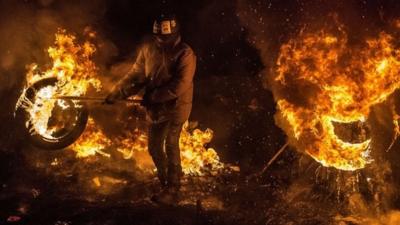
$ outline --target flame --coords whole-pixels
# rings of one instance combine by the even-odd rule
[[[76,42],[76,37],[68,33],[64,30],[60,29],[55,36],[55,42],[53,46],[48,49],[49,56],[52,61],[52,66],[44,72],[40,72],[36,64],[30,65],[27,75],[27,86],[21,96],[16,106],[24,108],[30,117],[26,127],[32,124],[31,132],[36,133],[46,138],[53,139],[57,139],[56,132],[59,128],[67,124],[60,124],[56,126],[52,126],[49,122],[51,117],[55,116],[52,110],[57,106],[62,110],[66,110],[72,106],[77,107],[82,107],[78,101],[67,102],[67,101],[54,99],[55,96],[80,96],[85,94],[90,86],[94,87],[98,92],[101,88],[101,81],[97,78],[98,70],[91,58],[96,50],[95,46],[87,41],[80,44]],[[111,139],[105,135],[92,118],[89,118],[85,131],[75,143],[68,148],[76,152],[77,158],[84,158],[98,154],[106,157],[111,158],[110,149],[114,149],[122,154],[124,159],[128,159],[135,158],[139,167],[143,170],[149,171],[154,171],[154,167],[147,152],[147,136],[143,131],[137,130],[130,132],[126,132],[125,135]],[[209,129],[202,131],[197,129],[190,133],[188,123],[186,123],[182,132],[180,141],[183,170],[185,174],[200,175],[206,170],[215,171],[222,168],[223,164],[219,162],[219,158],[215,150],[211,148],[208,149],[204,146],[212,140],[212,131]],[[44,86],[37,91],[33,100],[26,98],[26,90],[36,82],[45,78],[53,78],[57,78],[57,83],[53,85]],[[95,37],[93,33],[89,33],[91,38]]]
[[[334,33],[324,29],[318,32],[307,32],[301,31],[299,35],[281,46],[280,53],[277,60],[275,76],[273,80],[274,88],[274,95],[277,100],[278,110],[276,117],[277,123],[288,135],[290,144],[309,155],[324,166],[351,171],[363,168],[371,161],[369,156],[371,139],[364,137],[362,142],[354,143],[340,139],[335,132],[335,123],[358,123],[362,124],[366,122],[372,106],[385,101],[394,91],[400,87],[400,51],[394,48],[394,40],[392,36],[384,32],[380,33],[377,37],[368,39],[360,46],[349,45],[346,33],[340,24]]]
[[[112,141],[106,137],[102,131],[95,124],[94,120],[91,118],[89,118],[85,131],[80,137],[70,148],[78,154],[75,155],[79,158],[83,158],[94,155],[97,153],[110,158],[110,154],[106,153],[103,151],[106,147],[111,145]]]
[[[121,153],[124,159],[128,159],[132,158],[136,159],[137,166],[144,171],[154,171],[155,169],[153,163],[148,164],[151,159],[147,147],[147,136],[145,132],[138,130],[126,133],[125,137],[119,137],[111,141],[97,126],[91,118],[90,118],[86,129],[84,133],[70,148],[77,153],[77,157],[87,157],[95,155],[96,153],[110,158],[110,155],[102,150],[113,147],[117,149],[117,151]],[[204,131],[197,129],[191,132],[189,128],[189,124],[187,121],[183,127],[180,138],[180,143],[182,167],[184,174],[189,175],[204,175],[205,172],[217,172],[225,166],[220,162],[219,157],[215,150],[212,148],[207,148],[206,145],[211,142],[213,135],[212,129],[207,129]]]
[[[183,127],[180,138],[180,143],[182,166],[183,172],[186,174],[202,175],[205,168],[210,167],[211,171],[215,171],[223,168],[223,164],[220,162],[219,157],[215,150],[212,148],[207,148],[204,146],[212,141],[213,135],[213,131],[210,129],[206,129],[204,132],[199,129],[195,129],[193,132],[189,132],[189,124],[190,123],[186,122]]]
[[[66,95],[80,96],[85,94],[90,86],[94,87],[97,91],[101,89],[101,82],[96,78],[98,70],[91,57],[96,50],[94,45],[87,41],[82,44],[76,43],[76,37],[66,32],[65,30],[61,29],[55,34],[55,41],[54,45],[48,49],[49,56],[52,61],[52,66],[44,72],[39,71],[37,64],[33,64],[28,67],[28,72],[26,77],[27,83],[27,88],[25,88],[17,104],[17,108],[23,107],[30,116],[27,125],[32,124],[31,133],[36,133],[44,137],[51,139],[56,139],[54,134],[58,127],[53,127],[49,125],[49,119],[52,117],[53,109],[57,106],[65,109],[72,106],[65,101],[53,99],[55,96]],[[25,93],[30,86],[36,82],[46,78],[57,78],[57,85],[49,85],[37,90],[33,100],[27,98]],[[80,107],[79,103],[75,101],[72,103],[74,107]]]

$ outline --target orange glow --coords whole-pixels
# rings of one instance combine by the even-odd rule
[[[339,26],[336,32],[321,31],[309,33],[302,31],[299,36],[290,40],[281,47],[276,66],[276,73],[273,81],[275,97],[277,101],[278,109],[276,116],[277,123],[287,134],[291,145],[306,153],[324,166],[351,171],[363,168],[371,161],[369,155],[371,139],[364,137],[362,142],[354,143],[345,141],[339,138],[335,132],[335,123],[366,123],[372,106],[385,101],[394,91],[400,87],[400,51],[394,48],[394,40],[389,34],[382,32],[375,38],[368,39],[362,46],[350,46],[344,28]],[[296,94],[289,94],[293,89]]]
[[[38,65],[33,64],[28,67],[27,80],[27,87],[44,78],[57,78],[58,82],[54,85],[49,85],[38,90],[33,101],[25,97],[26,88],[23,92],[17,104],[17,108],[22,107],[28,112],[32,126],[31,133],[37,133],[44,137],[56,140],[54,134],[57,127],[53,127],[49,126],[49,120],[52,116],[53,108],[57,105],[63,109],[70,107],[64,100],[60,100],[52,99],[56,96],[84,96],[90,86],[95,88],[99,92],[103,86],[98,78],[98,70],[91,58],[96,50],[95,46],[87,41],[80,44],[76,42],[76,36],[67,33],[65,30],[59,30],[55,37],[55,44],[47,50],[53,65],[43,72],[39,72]],[[93,119],[89,118],[86,128],[84,132],[77,141],[68,148],[76,152],[77,158],[83,158],[100,154],[105,157],[111,158],[110,150],[114,150],[122,154],[123,158],[127,160],[134,158],[139,168],[145,171],[154,171],[154,166],[147,151],[147,137],[144,132],[138,130],[126,132],[124,137],[113,137],[113,139],[107,137]],[[219,158],[215,150],[204,146],[212,140],[212,131],[208,129],[204,131],[197,129],[192,132],[189,131],[188,123],[186,123],[182,132],[180,141],[183,170],[185,174],[200,175],[206,170],[216,171],[222,168],[223,164],[219,162]],[[79,101],[73,100],[74,107],[81,107]],[[90,33],[90,38],[95,38],[95,33]],[[100,185],[98,178],[95,183]]]
[[[147,137],[145,133],[138,130],[128,133],[126,138],[117,138],[112,141],[106,136],[101,131],[96,125],[92,119],[89,119],[87,127],[83,134],[70,148],[77,153],[77,157],[86,157],[98,154],[108,157],[110,157],[110,155],[104,152],[104,149],[111,148],[111,145],[119,151],[125,159],[135,159],[138,167],[145,171],[154,171],[155,169],[153,163],[149,163],[150,159],[147,149]],[[180,142],[182,166],[184,174],[191,175],[202,175],[205,171],[216,172],[223,168],[223,164],[219,161],[219,157],[214,149],[205,147],[205,145],[212,141],[213,132],[209,129],[203,131],[196,129],[192,132],[189,131],[189,124],[187,121],[181,133]]]
[[[31,101],[25,97],[25,91],[21,96],[16,107],[22,107],[30,114],[30,120],[33,125],[31,132],[40,134],[40,135],[50,139],[54,139],[54,135],[55,129],[48,126],[48,121],[51,117],[53,108],[57,105],[63,108],[67,107],[64,100],[56,100],[51,98],[60,95],[67,95],[80,96],[85,94],[90,86],[94,87],[97,91],[101,89],[101,82],[96,78],[98,69],[91,59],[92,54],[96,51],[95,46],[88,42],[84,42],[82,45],[76,44],[75,36],[66,33],[66,31],[60,29],[56,35],[54,46],[50,47],[48,51],[49,56],[52,61],[52,66],[43,72],[39,72],[38,65],[34,64],[30,65],[26,78],[27,82],[27,87],[40,80],[46,78],[57,78],[59,82],[54,86],[48,86],[41,89],[36,93],[35,98]],[[79,107],[78,103],[74,102],[75,106]]]
[[[112,144],[112,141],[106,137],[103,133],[95,124],[94,120],[91,118],[89,118],[85,131],[80,137],[74,144],[69,147],[77,153],[77,158],[82,158],[95,155],[97,153],[110,158],[110,154],[103,152],[104,149]]]

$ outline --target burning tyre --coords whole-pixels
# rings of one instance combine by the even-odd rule
[[[400,66],[400,53],[396,46],[395,38],[388,33],[382,32],[359,42],[358,44],[350,43],[346,30],[342,24],[336,22],[335,26],[314,30],[304,30],[281,46],[274,75],[270,79],[273,92],[278,108],[275,118],[277,123],[285,132],[288,136],[289,144],[313,158],[323,166],[348,171],[363,169],[374,160],[371,155],[373,139],[368,121],[372,108],[389,100],[393,93],[400,88]],[[399,116],[394,107],[392,107],[393,123],[393,133],[392,144],[400,134],[399,121]]]
[[[55,36],[54,44],[47,49],[48,54],[51,61],[46,67],[40,68],[38,64],[33,63],[27,66],[26,81],[27,85],[19,99],[16,107],[21,113],[24,118],[26,128],[30,142],[37,147],[50,150],[63,148],[73,143],[81,134],[85,128],[88,118],[88,111],[86,105],[82,101],[71,99],[55,99],[59,96],[84,96],[89,87],[96,91],[100,91],[101,87],[101,81],[95,77],[98,75],[98,69],[91,58],[96,50],[95,46],[89,41],[79,42],[74,35],[67,33],[66,30],[59,29]]]
[[[83,132],[86,126],[88,119],[88,110],[86,105],[79,101],[74,100],[54,99],[54,92],[56,91],[58,82],[57,78],[46,78],[36,82],[26,89],[23,98],[22,108],[24,108],[23,112],[29,139],[32,145],[47,150],[53,150],[65,148],[75,142]]]

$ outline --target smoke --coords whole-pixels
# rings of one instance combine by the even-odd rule
[[[268,79],[269,75],[272,70],[280,46],[290,35],[298,30],[300,21],[297,9],[300,8],[299,2],[285,1],[276,2],[272,1],[266,1],[262,2],[242,0],[237,0],[237,11],[241,24],[248,29],[248,42],[258,49],[262,61],[264,66],[264,70],[261,73],[264,79],[264,87],[269,88]]]
[[[24,1],[1,0],[0,5],[1,10],[0,17],[0,42],[2,43],[0,47],[0,99],[1,103],[0,118],[4,121],[0,128],[0,132],[7,135],[2,135],[0,145],[7,149],[14,148],[21,136],[15,135],[20,126],[13,116],[16,101],[20,94],[25,84],[25,78],[27,70],[26,66],[32,63],[37,63],[43,69],[48,66],[50,61],[46,49],[54,43],[55,34],[59,28],[65,29],[69,32],[76,34],[78,39],[83,38],[83,34],[89,30],[95,30],[98,34],[96,40],[97,50],[95,59],[102,72],[106,69],[104,66],[117,52],[115,45],[103,35],[102,27],[98,26],[106,11],[106,0],[84,1],[40,0]]]
[[[72,32],[82,33],[85,27],[95,25],[96,21],[103,16],[105,8],[104,1],[100,0],[88,2],[76,1],[52,1],[48,0],[36,1],[14,1],[4,0],[0,3],[2,8],[0,30],[0,41],[2,42],[0,59],[2,71],[6,72],[24,69],[26,62],[37,62],[40,64],[47,61],[45,49],[53,43],[55,34],[58,28],[64,28]],[[1,89],[12,89],[24,74],[15,74],[12,76],[2,76],[2,84]]]

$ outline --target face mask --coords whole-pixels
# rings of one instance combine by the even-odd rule
[[[170,34],[168,35],[154,35],[156,42],[161,45],[166,46],[174,44],[177,40],[179,36],[178,34]]]

